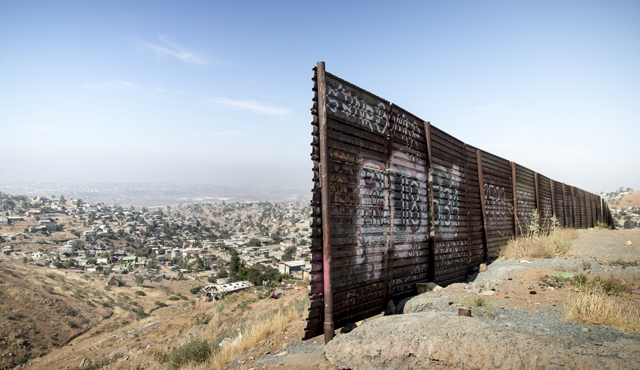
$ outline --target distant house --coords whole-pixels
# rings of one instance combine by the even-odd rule
[[[110,286],[114,286],[118,287],[122,285],[121,281],[115,276],[113,275],[109,275],[106,280],[106,285]]]
[[[123,257],[120,261],[120,264],[121,266],[130,270],[135,267],[135,265],[137,258],[136,256],[125,256],[127,257]]]
[[[305,265],[305,261],[291,261],[287,262],[282,262],[278,265],[280,273],[285,274],[292,274],[296,272],[300,273]]]
[[[2,252],[6,254],[11,254],[13,251],[13,246],[7,245],[2,248]]]
[[[9,225],[9,219],[6,217],[0,217],[0,226],[5,226]]]

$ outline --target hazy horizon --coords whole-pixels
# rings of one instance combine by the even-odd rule
[[[177,3],[156,1],[93,3],[71,1],[65,3],[3,1],[0,6],[0,128],[4,140],[0,158],[0,181],[60,183],[139,183],[208,184],[312,188],[311,139],[312,67],[324,60],[328,71],[398,105],[470,145],[515,162],[555,180],[595,193],[625,187],[640,188],[640,157],[637,152],[640,129],[640,3],[632,1],[606,2],[580,1],[520,3],[506,2],[418,2],[398,4],[325,2],[320,6],[314,3]]]

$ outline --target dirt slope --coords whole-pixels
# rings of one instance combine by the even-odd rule
[[[41,356],[53,349],[64,345],[74,338],[102,320],[111,316],[113,311],[80,300],[47,290],[47,280],[52,280],[38,275],[37,280],[42,280],[42,284],[35,283],[25,271],[3,267],[0,271],[0,324],[0,350],[2,354],[0,361],[0,369],[11,368],[27,359]]]

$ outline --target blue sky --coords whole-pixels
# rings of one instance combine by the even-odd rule
[[[640,1],[434,2],[203,2],[119,1],[102,2],[0,1],[0,130],[3,144],[0,153],[0,179],[5,181],[82,182],[156,182],[294,186],[311,187],[310,141],[311,69],[320,59],[326,62],[327,70],[400,106],[467,143],[526,166],[556,180],[596,192],[624,186],[640,188]]]

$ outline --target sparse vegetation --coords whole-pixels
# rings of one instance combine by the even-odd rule
[[[573,294],[568,300],[564,307],[565,313],[565,320],[583,322],[587,324],[611,325],[627,331],[640,333],[640,311],[638,307],[626,302],[611,298],[609,293],[606,288],[599,284],[592,284],[589,289],[585,289]]]
[[[511,260],[518,259],[549,258],[555,256],[568,256],[573,239],[577,238],[577,231],[573,229],[568,229],[556,227],[557,222],[555,216],[551,218],[550,225],[544,225],[541,228],[537,210],[534,210],[529,224],[526,230],[523,230],[522,237],[511,239],[501,251],[501,257]]]
[[[193,364],[200,364],[206,362],[216,351],[218,346],[205,339],[192,339],[189,343],[173,349],[168,354],[161,351],[157,351],[153,353],[153,357],[160,363],[166,366],[170,369],[178,369],[186,365]]]

